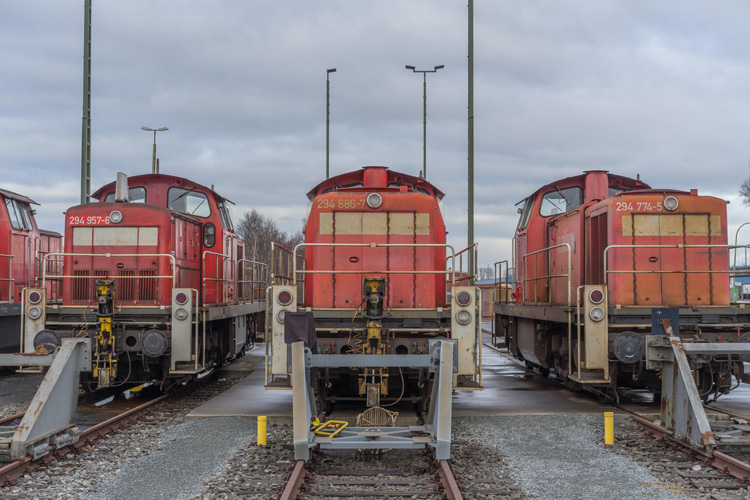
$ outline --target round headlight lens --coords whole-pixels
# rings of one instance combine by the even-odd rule
[[[292,301],[292,295],[290,291],[286,290],[281,290],[277,296],[277,299],[280,304],[285,306],[290,304]]]
[[[470,312],[466,310],[460,310],[456,315],[456,320],[459,324],[464,325],[468,324],[471,320],[472,316]]]
[[[37,304],[41,301],[42,297],[41,293],[37,291],[33,291],[29,293],[28,297],[28,301],[32,304]]]
[[[589,299],[591,303],[597,304],[601,303],[604,299],[604,295],[602,290],[598,289],[595,289],[590,291],[589,295]]]
[[[283,309],[278,312],[277,317],[278,321],[283,324],[284,323],[285,315],[287,311],[288,310]]]
[[[111,222],[116,224],[121,222],[123,217],[121,212],[117,210],[115,210],[110,213],[109,218]]]
[[[461,306],[466,306],[470,304],[471,302],[471,294],[466,291],[462,291],[457,294],[456,298],[456,302]]]
[[[664,206],[667,210],[672,211],[676,210],[678,208],[679,204],[677,198],[673,196],[668,196],[664,201]]]
[[[175,312],[175,318],[182,321],[183,320],[187,319],[189,314],[187,310],[184,308],[178,308]]]
[[[598,322],[603,320],[605,315],[605,314],[604,310],[600,307],[593,307],[595,308],[591,308],[589,312],[589,316],[593,321]]]
[[[366,200],[369,207],[375,209],[380,207],[382,203],[382,197],[380,194],[376,193],[372,193],[368,195]]]
[[[28,315],[32,320],[36,320],[40,318],[42,314],[42,312],[40,308],[36,306],[31,306],[28,311]]]

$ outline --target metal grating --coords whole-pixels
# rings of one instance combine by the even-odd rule
[[[115,282],[116,297],[121,300],[130,301],[135,300],[135,290],[136,286],[135,279],[129,277],[136,277],[135,270],[118,269],[118,277],[127,277],[124,279],[116,279]]]
[[[108,276],[108,270],[97,270],[91,271],[83,269],[79,269],[77,270],[73,270],[73,275],[78,277],[73,278],[72,289],[72,301],[81,301],[92,302],[96,300],[96,296],[95,279],[100,278],[104,278]],[[97,278],[88,277],[90,276],[93,276]]]
[[[138,297],[140,301],[156,301],[156,279],[151,277],[156,276],[156,270],[140,270],[139,276],[147,279],[138,279]]]

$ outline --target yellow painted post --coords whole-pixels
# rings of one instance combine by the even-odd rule
[[[613,416],[613,412],[604,412],[604,425],[605,441],[605,445],[614,445],[614,435]]]
[[[266,446],[267,438],[267,416],[260,416],[256,419],[258,424],[257,437],[258,445]]]

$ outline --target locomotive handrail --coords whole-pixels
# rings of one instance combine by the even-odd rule
[[[265,291],[265,287],[268,283],[267,276],[267,272],[268,264],[265,263],[247,259],[238,259],[238,265],[250,263],[249,269],[252,271],[253,277],[255,277],[256,266],[261,270],[265,269],[266,278],[248,280],[244,279],[238,281],[241,292],[240,296],[243,301],[246,301],[245,285],[250,283],[253,297],[250,299],[255,301],[255,290],[261,290]],[[248,266],[243,266],[243,278],[246,278],[247,274]],[[257,300],[265,300],[265,293],[264,295]],[[264,286],[256,286],[256,284],[260,284]],[[260,275],[265,273],[259,272]]]
[[[567,305],[571,306],[571,279],[570,270],[572,265],[571,260],[571,248],[569,243],[562,243],[522,255],[522,259],[524,271],[524,277],[522,281],[525,290],[526,281],[534,281],[534,304],[537,304],[537,287],[536,282],[541,279],[545,279],[549,280],[557,278],[567,278]],[[565,247],[567,251],[567,265],[568,273],[556,275],[557,274],[550,274],[543,276],[537,276],[533,278],[526,278],[528,275],[528,267],[526,264],[526,258],[535,255],[534,264],[535,271],[537,267],[536,255],[543,252],[548,252],[552,249]],[[551,254],[548,253],[547,260],[547,268],[551,270]],[[552,303],[552,298],[550,293],[548,303]],[[552,287],[548,287],[548,293],[551,288]]]
[[[452,277],[451,284],[455,286],[455,250],[451,245],[445,244],[389,244],[367,243],[301,243],[295,246],[294,255],[297,256],[297,250],[303,247],[365,247],[369,248],[410,247],[447,248],[451,250],[452,262],[452,270],[416,271],[376,271],[354,270],[350,271],[328,270],[297,270],[296,259],[294,259],[293,266],[293,279],[291,285],[293,286],[297,284],[296,277],[297,273],[306,274],[413,274],[451,274]]]
[[[272,284],[276,284],[275,282],[277,278],[281,280],[281,285],[287,285],[294,280],[292,276],[280,274],[276,274],[276,260],[274,252],[274,248],[278,248],[290,256],[297,254],[280,244],[271,241],[271,273],[270,278]],[[281,270],[279,271],[287,272],[292,271],[287,261],[287,271]],[[304,255],[297,255],[296,258],[304,258]],[[280,262],[280,268],[283,263]],[[304,280],[299,280],[300,282],[304,282]],[[294,260],[296,264],[296,259],[294,259]]]
[[[63,267],[63,259],[58,257],[49,261],[45,261],[45,256],[51,252],[39,251],[38,250],[35,264],[37,268],[36,271],[35,286],[39,286],[39,279],[43,273],[42,268],[43,266],[48,273],[50,282],[49,294],[47,297],[47,302],[54,301],[61,297],[62,294],[60,290],[61,285],[59,277]]]
[[[469,268],[466,278],[460,277],[458,282],[462,282],[465,278],[467,281],[467,285],[473,279],[475,279],[478,273],[478,260],[477,258],[478,242],[476,242],[471,245],[456,253],[452,258],[459,258],[459,275],[463,275],[463,253],[469,251],[473,248],[475,253],[474,254],[474,259],[475,269],[473,270],[474,274],[471,274],[472,270]],[[450,266],[455,270],[455,265]],[[446,257],[446,265],[448,259]],[[445,283],[448,283],[447,279]]]
[[[507,259],[500,261],[494,263],[495,279],[493,289],[493,302],[498,299],[496,292],[500,290],[502,285],[504,284],[506,288],[505,304],[509,302],[510,294],[506,292],[509,288],[509,262]],[[503,264],[505,264],[506,273],[505,275],[505,279],[502,278],[502,272]],[[498,303],[503,303],[502,294],[500,294],[500,298]]]
[[[221,282],[226,284],[222,288],[222,303],[224,304],[228,303],[228,285],[232,279],[224,277],[224,261],[222,264],[222,277],[219,278],[219,257],[226,259],[231,259],[231,256],[210,251],[204,251],[202,257],[202,290],[203,304],[206,305],[206,282],[209,281]],[[213,255],[217,257],[215,260],[215,278],[210,278],[206,277],[206,272],[207,268],[206,263],[206,255]],[[215,303],[218,303],[218,297]]]
[[[15,280],[12,276],[12,261],[14,257],[13,255],[0,254],[0,258],[8,258],[8,278],[0,278],[0,281],[8,281],[8,301],[0,301],[0,303],[13,303],[13,283]]]
[[[176,281],[176,261],[175,257],[169,254],[118,254],[106,253],[102,254],[80,253],[49,253],[43,257],[45,262],[51,257],[103,257],[107,258],[122,257],[168,257],[171,261],[171,266],[173,271],[173,275],[143,276],[119,276],[71,275],[52,275],[56,278],[96,278],[100,279],[104,277],[110,277],[114,279],[171,279],[173,289]],[[42,279],[42,287],[45,287],[46,283],[47,273],[45,264]]]

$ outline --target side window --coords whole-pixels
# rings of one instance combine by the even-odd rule
[[[521,210],[520,211],[520,216],[518,225],[518,229],[524,229],[528,224],[532,210],[534,201],[534,197],[528,197],[525,201]]]
[[[621,187],[616,187],[610,186],[609,189],[608,194],[610,197],[614,196],[619,193],[626,191],[626,189]]]
[[[232,220],[230,207],[226,203],[222,201],[223,202],[219,202],[219,207],[221,218],[225,228],[230,230],[234,230],[233,222]]]
[[[144,187],[135,187],[129,189],[129,197],[131,203],[146,203],[146,191]],[[109,203],[115,202],[115,193],[113,192],[108,194],[105,198],[104,202]]]
[[[24,220],[25,227],[30,230],[33,229],[33,225],[31,221],[30,207],[27,203],[22,204],[17,202],[19,209],[20,210]]]
[[[582,204],[582,189],[579,187],[572,187],[561,190],[557,189],[547,193],[543,196],[540,208],[540,215],[545,217],[565,213],[578,207]]]
[[[189,215],[194,215],[200,217],[209,217],[211,214],[210,204],[207,196],[203,193],[193,191],[174,187],[169,189],[168,194],[168,208],[177,212]]]

